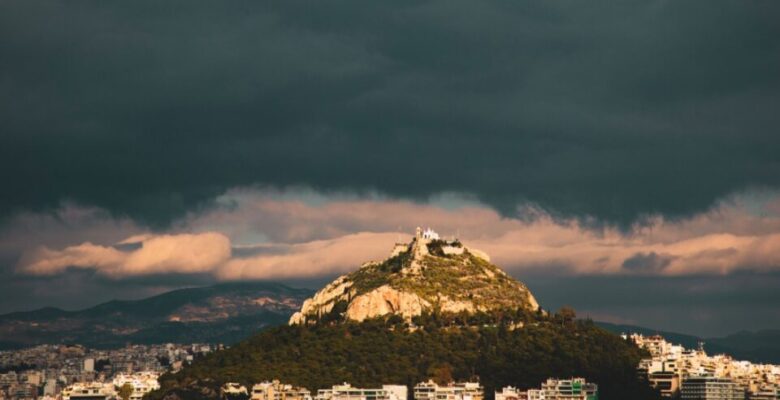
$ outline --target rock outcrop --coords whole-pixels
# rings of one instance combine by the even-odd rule
[[[323,320],[331,321],[347,319],[357,321],[394,314],[409,320],[426,312],[459,313],[489,312],[494,310],[523,308],[535,312],[540,306],[524,284],[510,277],[498,267],[490,263],[488,255],[478,250],[465,247],[458,240],[448,241],[439,239],[435,232],[427,230],[424,235],[419,228],[411,243],[395,245],[389,258],[381,262],[368,262],[356,271],[340,277],[329,284],[303,303],[302,309],[291,317],[290,324],[314,323]]]
[[[358,321],[388,314],[398,314],[406,318],[410,318],[416,315],[420,315],[424,309],[430,307],[430,303],[415,294],[394,289],[388,285],[384,285],[376,289],[358,296],[351,301],[347,309],[346,314],[347,318]]]

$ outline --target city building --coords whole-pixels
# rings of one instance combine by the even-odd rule
[[[116,388],[121,388],[123,385],[128,384],[132,386],[133,390],[130,396],[129,400],[141,400],[145,394],[157,389],[160,387],[158,380],[159,374],[152,372],[142,372],[134,374],[125,374],[121,373],[114,377],[113,384]]]
[[[495,400],[527,400],[527,393],[523,392],[512,386],[508,386],[503,388],[501,392],[495,392]]]
[[[84,361],[83,366],[83,370],[86,372],[93,372],[94,370],[95,364],[95,360],[92,358],[85,358]]]
[[[683,380],[681,387],[681,399],[690,400],[743,400],[746,398],[744,389],[731,380],[724,378],[717,378],[713,376],[701,376],[699,377],[689,377]]]
[[[315,398],[317,400],[406,400],[407,396],[407,387],[402,385],[384,385],[380,388],[372,389],[356,388],[347,383],[340,385],[335,385],[330,389],[320,389]]]
[[[484,391],[481,385],[477,382],[458,382],[445,385],[439,385],[430,380],[418,384],[413,388],[414,400],[480,400],[484,399]]]
[[[598,388],[596,384],[587,382],[582,378],[560,379],[551,378],[541,384],[540,389],[530,389],[526,391],[521,391],[513,387],[504,387],[501,392],[495,392],[495,400],[598,400]]]
[[[279,380],[274,380],[271,382],[264,382],[253,385],[251,393],[251,400],[311,400],[312,398],[309,390],[304,388],[295,387],[288,384],[282,384]]]
[[[226,382],[220,389],[220,395],[222,399],[228,400],[239,399],[243,400],[249,397],[248,394],[247,388],[239,383],[231,382]]]
[[[62,392],[62,400],[113,400],[116,396],[116,392],[113,385],[109,383],[92,382],[90,383],[75,383],[65,388]]]

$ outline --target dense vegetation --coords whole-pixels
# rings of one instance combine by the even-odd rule
[[[527,314],[525,326],[516,329],[499,319],[492,323],[476,326],[460,326],[457,318],[444,318],[434,315],[427,315],[417,321],[425,323],[424,328],[410,329],[401,318],[376,319],[360,323],[333,323],[310,326],[287,326],[268,329],[227,350],[208,355],[176,374],[167,374],[161,377],[162,389],[149,395],[157,400],[168,394],[187,399],[215,396],[217,387],[224,382],[235,381],[246,384],[273,379],[306,387],[313,391],[346,381],[361,387],[373,387],[386,383],[413,385],[428,378],[464,380],[479,379],[490,399],[496,388],[511,384],[522,388],[537,387],[545,378],[581,376],[600,385],[600,399],[656,399],[655,393],[637,377],[636,367],[643,354],[635,345],[586,321],[574,321],[571,310],[550,316]]]

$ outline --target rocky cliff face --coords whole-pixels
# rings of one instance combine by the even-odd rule
[[[498,267],[490,263],[488,256],[480,251],[466,247],[457,241],[447,241],[423,236],[419,230],[416,236],[409,244],[397,244],[389,257],[383,261],[366,263],[358,270],[338,278],[303,303],[302,309],[291,317],[290,324],[310,323],[324,319],[331,320],[348,319],[358,321],[386,315],[395,314],[408,320],[423,313],[436,311],[448,313],[473,312],[523,308],[533,312],[540,306],[524,284],[510,277]]]

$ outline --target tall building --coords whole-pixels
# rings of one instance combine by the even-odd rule
[[[439,385],[434,382],[430,381],[417,384],[414,388],[414,400],[480,400],[484,399],[484,392],[482,386],[477,382],[469,382],[451,383],[447,385]]]
[[[94,371],[95,361],[93,358],[85,358],[83,364],[83,370],[86,372],[92,372]]]
[[[51,379],[51,378],[46,380],[43,391],[43,395],[48,396],[52,396],[56,395],[57,391],[57,383],[56,379]]]
[[[329,389],[323,389],[319,390],[315,399],[318,400],[406,400],[407,396],[407,390],[406,386],[398,385],[383,385],[382,388],[355,388],[347,383],[340,385],[336,385]]]
[[[713,376],[692,376],[683,380],[681,387],[681,398],[687,400],[745,400],[745,390],[730,379],[722,378],[717,378]]]

